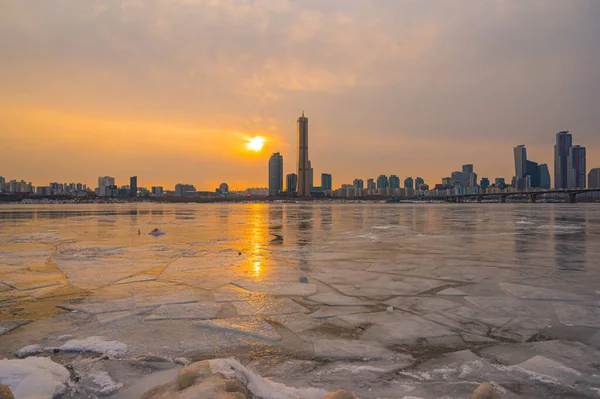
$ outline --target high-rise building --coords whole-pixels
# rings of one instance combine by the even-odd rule
[[[396,189],[400,188],[400,179],[399,177],[395,175],[391,175],[389,178],[389,185],[390,189]]]
[[[137,193],[138,189],[137,184],[137,176],[134,176],[130,177],[130,189],[129,196],[133,197],[137,197]]]
[[[269,195],[274,196],[279,195],[283,190],[283,158],[279,152],[272,154],[269,160]]]
[[[286,190],[288,193],[292,193],[296,192],[297,182],[297,174],[294,173],[286,175]]]
[[[489,188],[490,184],[490,182],[488,178],[483,177],[480,182],[480,186],[483,190],[487,190]]]
[[[414,182],[412,177],[407,177],[404,181],[404,188],[414,189]]]
[[[516,147],[514,147],[514,154],[515,172],[515,176],[519,179],[524,177],[527,173],[527,158],[526,149],[524,145],[519,145]]]
[[[186,184],[178,183],[180,184],[176,184],[175,189],[175,195],[179,197],[190,196],[188,195],[193,195],[196,193],[196,189],[194,185]]]
[[[416,177],[415,180],[415,189],[419,190],[421,186],[425,184],[424,179],[423,179],[420,177]]]
[[[538,163],[532,161],[526,160],[526,175],[524,176],[527,180],[528,184],[526,184],[524,188],[540,188],[540,180],[541,178],[540,173],[540,169]]]
[[[451,175],[451,185],[452,185],[456,187],[466,187],[467,183],[469,183],[465,180],[469,178],[467,176],[465,179],[464,173],[460,171],[453,171]]]
[[[314,185],[314,169],[313,169],[311,161],[309,159],[309,187],[311,188],[311,192]]]
[[[331,191],[332,189],[332,176],[331,174],[323,173],[321,176],[321,186],[322,190],[327,191]]]
[[[107,190],[108,187],[115,186],[115,181],[114,177],[108,176],[102,176],[98,178],[98,195],[101,196],[107,196],[112,195],[112,192],[108,192],[111,190]]]
[[[600,188],[600,168],[595,168],[591,169],[588,175],[588,188],[593,189],[595,189]]]
[[[383,190],[389,187],[388,183],[388,179],[386,175],[380,175],[377,179],[377,189],[379,190]]]
[[[298,154],[297,160],[298,164],[298,179],[297,192],[300,197],[310,197],[310,164],[308,152],[308,119],[304,116],[304,112],[302,112],[302,116],[298,119],[297,124]]]
[[[551,180],[549,172],[549,169],[547,164],[543,164],[539,165],[539,187],[545,189],[549,189],[551,186]]]
[[[367,180],[367,189],[368,191],[372,191],[376,190],[377,187],[374,178],[373,180],[372,178]]]
[[[163,187],[161,186],[152,186],[151,189],[152,194],[158,196],[163,195]]]
[[[471,174],[474,172],[474,168],[473,164],[465,164],[463,165],[462,166],[462,187],[469,187],[469,183]]]
[[[364,188],[364,181],[361,179],[357,179],[359,178],[355,179],[354,179],[353,183],[353,187],[356,189],[363,190]]]
[[[586,150],[584,146],[575,145],[570,148],[569,160],[568,169],[568,188],[575,189],[581,189],[586,188]]]
[[[570,153],[570,149],[572,146],[572,135],[567,131],[562,131],[556,134],[556,143],[554,147],[554,189],[564,189],[568,188],[568,172],[569,164],[568,160]]]

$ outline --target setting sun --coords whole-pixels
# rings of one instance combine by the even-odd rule
[[[266,140],[262,137],[258,136],[257,137],[251,138],[247,144],[247,148],[250,150],[258,152],[259,151],[263,148],[265,141]]]

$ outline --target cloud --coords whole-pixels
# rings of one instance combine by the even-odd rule
[[[600,100],[600,47],[600,3],[588,1],[564,2],[501,0],[462,2],[447,0],[429,2],[410,0],[347,1],[287,0],[88,0],[43,0],[35,3],[10,0],[0,3],[0,89],[3,93],[0,106],[28,116],[46,110],[63,115],[61,125],[43,127],[51,136],[78,143],[69,132],[96,130],[91,121],[106,121],[114,131],[121,121],[181,140],[181,145],[170,144],[169,152],[185,154],[195,139],[214,142],[214,150],[228,157],[228,132],[251,134],[268,132],[279,149],[285,148],[286,169],[294,164],[295,120],[303,107],[311,121],[311,151],[314,164],[339,176],[338,183],[365,174],[421,174],[433,181],[448,173],[448,165],[475,162],[481,174],[509,176],[512,170],[511,147],[523,143],[540,149],[539,161],[550,162],[555,131],[570,128],[577,143],[588,146],[588,165],[593,166],[600,147],[598,104]],[[266,172],[255,159],[257,169],[211,164],[217,180],[236,179],[266,184]],[[114,139],[120,143],[135,142],[140,152],[165,152],[159,142],[138,140],[137,129],[122,129]],[[2,142],[21,143],[20,136],[36,127],[35,120],[3,123]],[[0,167],[18,172],[24,164],[17,155],[0,160]],[[148,162],[142,158],[132,165],[124,156],[122,170],[137,168]],[[173,134],[173,127],[190,129],[194,135]],[[369,159],[372,169],[347,159]],[[200,183],[207,180],[206,173],[189,174]],[[42,151],[45,142],[29,142],[30,148]],[[56,155],[39,155],[50,165]]]

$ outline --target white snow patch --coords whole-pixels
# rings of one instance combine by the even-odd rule
[[[39,357],[29,357],[25,359],[15,360],[0,360],[0,383],[7,385],[9,387],[16,398],[43,399],[55,397],[65,392],[70,375],[68,370],[61,365],[47,358]]]
[[[127,351],[127,345],[117,341],[108,341],[105,337],[99,336],[92,336],[81,340],[73,339],[66,342],[61,346],[56,348],[63,351],[84,352],[90,352],[102,354],[106,354],[117,357],[124,355]],[[54,348],[45,348],[49,350]]]
[[[219,373],[228,378],[236,378],[247,384],[248,389],[255,395],[264,399],[295,399],[300,397],[306,399],[320,399],[330,392],[316,388],[300,388],[288,387],[283,384],[274,382],[264,378],[256,374],[242,365],[234,359],[216,359],[208,361],[213,374]]]
[[[20,349],[16,352],[16,356],[20,358],[24,358],[32,355],[40,353],[42,349],[40,345],[35,344],[33,345],[29,345],[24,347]]]

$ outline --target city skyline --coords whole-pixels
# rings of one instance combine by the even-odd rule
[[[121,182],[136,174],[149,185],[172,186],[181,181],[193,181],[199,187],[215,187],[226,179],[232,187],[256,186],[267,181],[265,158],[277,151],[292,159],[296,141],[294,124],[302,107],[311,117],[311,137],[318,137],[320,145],[310,149],[316,182],[321,172],[331,173],[337,182],[351,182],[356,176],[375,177],[383,173],[423,177],[428,182],[435,182],[454,166],[467,162],[476,164],[479,176],[503,176],[510,181],[514,169],[506,154],[517,144],[526,144],[530,158],[553,167],[552,150],[548,150],[549,136],[569,128],[586,148],[589,169],[600,156],[600,116],[596,111],[600,93],[599,36],[600,2],[458,2],[446,0],[431,2],[390,1],[355,3],[275,0],[271,2],[190,2],[179,0],[117,3],[91,0],[32,3],[10,0],[0,4],[3,95],[0,101],[0,140],[7,149],[0,160],[0,172],[6,176],[24,176],[38,185],[57,179],[93,183],[99,174],[109,174]],[[265,138],[263,152],[249,152],[246,147],[247,140],[257,136]],[[284,174],[296,172],[289,162]]]

